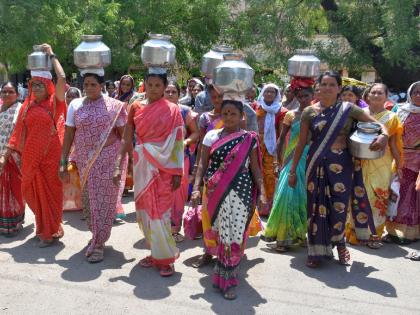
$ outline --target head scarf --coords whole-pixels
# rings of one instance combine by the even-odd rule
[[[203,83],[200,79],[196,78],[193,78],[189,80],[190,81],[188,82],[193,81],[197,84],[198,84],[203,88],[204,88],[204,84]]]
[[[33,70],[31,70],[31,77],[39,77],[47,79],[52,80],[52,76],[50,71]]]
[[[81,90],[76,87],[69,87],[65,93],[65,98],[66,98],[68,93],[72,91],[76,91],[77,95],[78,93],[78,98],[81,98],[82,97],[82,93]]]
[[[276,150],[276,138],[275,117],[277,113],[281,110],[281,92],[280,88],[276,85],[271,83],[264,86],[258,98],[257,102],[263,109],[266,112],[264,128],[264,143],[270,155],[274,155]],[[264,100],[264,94],[267,88],[274,88],[277,93],[275,99],[271,105],[267,105]]]
[[[398,108],[397,113],[400,119],[401,123],[404,123],[405,121],[411,113],[420,113],[420,106],[416,106],[412,101],[411,96],[411,92],[416,85],[420,85],[420,81],[417,81],[410,86],[407,92],[407,103],[406,103],[402,105]]]
[[[130,75],[123,75],[120,79],[120,83],[118,89],[118,90],[116,98],[121,101],[126,102],[124,101],[129,101],[130,95],[134,94],[135,82],[132,76]],[[129,79],[131,83],[132,88],[128,91],[129,92],[123,93],[121,86],[121,82],[125,79]]]

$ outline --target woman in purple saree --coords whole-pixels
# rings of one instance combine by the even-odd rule
[[[376,234],[371,210],[363,182],[360,161],[353,159],[347,148],[347,139],[351,131],[354,121],[373,122],[379,123],[355,104],[339,101],[338,97],[341,87],[341,76],[334,72],[326,72],[319,77],[320,89],[320,102],[306,108],[302,114],[300,134],[289,175],[289,185],[293,187],[296,185],[296,168],[305,146],[310,138],[310,146],[307,159],[306,178],[307,194],[308,232],[308,255],[307,266],[312,267],[317,267],[322,257],[333,258],[332,248],[336,245],[340,264],[346,265],[350,259],[350,254],[345,245],[344,238],[347,208],[351,199],[351,212],[362,241],[368,241]],[[380,150],[386,146],[388,138],[386,129],[381,125],[382,132],[371,145],[371,150]]]
[[[205,184],[203,195],[203,231],[206,245],[214,250],[217,259],[212,280],[214,288],[219,288],[226,299],[234,299],[236,295],[233,288],[238,285],[237,277],[239,264],[244,251],[248,233],[249,224],[254,214],[257,194],[257,190],[260,190],[263,203],[265,203],[265,196],[262,185],[260,153],[257,133],[244,131],[240,127],[243,111],[243,103],[229,100],[222,103],[222,118],[224,122],[224,129],[215,129],[207,133],[203,140],[202,159],[199,166],[192,196],[193,204],[197,205],[201,197],[200,187],[203,179]]]

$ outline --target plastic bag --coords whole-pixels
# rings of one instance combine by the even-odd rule
[[[400,184],[399,180],[397,176],[396,176],[391,180],[390,191],[389,199],[388,201],[387,216],[391,222],[397,215],[397,210],[400,197],[399,191],[400,189]]]
[[[202,229],[201,205],[196,208],[190,206],[184,214],[183,217],[184,234],[187,238],[191,239],[195,239],[201,235],[203,230]]]

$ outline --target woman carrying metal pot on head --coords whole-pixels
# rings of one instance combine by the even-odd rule
[[[360,164],[357,159],[354,163],[347,146],[347,139],[351,131],[354,121],[371,122],[379,123],[383,132],[370,145],[371,150],[382,150],[387,145],[389,137],[386,128],[367,113],[354,104],[340,101],[338,97],[341,89],[342,81],[341,77],[338,73],[329,71],[322,74],[318,79],[320,89],[319,102],[304,109],[302,114],[299,138],[293,158],[293,162],[289,172],[289,185],[294,188],[297,180],[296,169],[306,144],[311,140],[308,154],[306,172],[308,228],[308,253],[307,266],[312,267],[317,267],[323,257],[329,258],[333,257],[333,247],[337,246],[339,262],[345,265],[350,261],[350,254],[345,244],[344,238],[347,208],[352,194],[355,201],[352,205],[352,212],[357,229],[365,229],[365,236],[368,241],[371,234],[376,234],[368,198],[364,187]]]

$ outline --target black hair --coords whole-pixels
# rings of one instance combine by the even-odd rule
[[[105,83],[105,79],[104,76],[98,76],[100,75],[93,73],[88,73],[90,72],[86,73],[85,73],[82,78],[83,78],[83,83],[84,81],[87,77],[92,77],[96,79],[99,84],[101,84]]]
[[[10,81],[6,81],[6,82],[2,84],[0,89],[3,90],[4,87],[8,85],[11,85],[14,90],[15,90],[16,94],[19,94],[19,92],[16,84]]]
[[[314,93],[314,91],[313,87],[309,86],[310,87],[302,87],[294,89],[294,94],[296,97],[299,92],[300,91],[304,91],[308,92],[313,95]]]
[[[78,99],[79,98],[82,97],[80,90],[75,87],[71,87],[67,90],[66,95],[71,94],[77,94]]]
[[[111,80],[107,80],[105,83],[106,88],[108,89],[111,85],[115,87],[113,88],[116,88],[115,83]]]
[[[222,103],[221,107],[223,110],[223,107],[229,104],[229,105],[233,105],[239,110],[242,115],[243,113],[243,109],[244,111],[243,107],[244,107],[243,103],[239,101],[229,100],[224,100]]]
[[[168,81],[166,72],[165,74],[148,73],[145,77],[145,81],[147,81],[149,78],[154,77],[159,78],[163,81],[165,88],[168,85]]]
[[[166,86],[172,85],[177,89],[178,95],[179,97],[180,93],[181,93],[179,84],[174,80],[170,80],[170,82],[169,80]]]
[[[347,91],[351,92],[356,95],[357,98],[360,99],[362,94],[362,92],[357,86],[347,85],[343,87],[341,92],[340,94],[344,93],[342,92],[347,92]]]
[[[342,86],[342,78],[340,74],[338,72],[334,71],[327,71],[323,73],[318,77],[318,78],[317,82],[320,83],[325,76],[332,77],[335,79],[338,85],[338,86]]]

